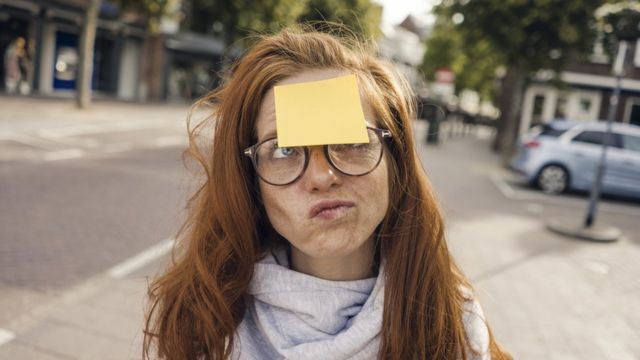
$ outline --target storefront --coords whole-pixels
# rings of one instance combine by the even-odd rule
[[[3,53],[0,74],[3,81],[0,90],[6,93],[16,93],[27,94],[33,92],[46,95],[72,95],[76,87],[76,79],[79,60],[79,40],[83,16],[82,1],[73,0],[65,1],[28,1],[0,0],[0,49]],[[95,41],[92,84],[95,97],[109,97],[134,100],[139,99],[139,78],[141,49],[145,33],[143,28],[120,22],[116,19],[117,9],[106,0],[101,9]],[[20,48],[23,39],[25,46]],[[18,84],[14,85],[17,77]]]

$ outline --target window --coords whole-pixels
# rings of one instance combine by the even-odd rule
[[[535,96],[533,102],[533,107],[532,118],[530,126],[531,127],[538,125],[542,123],[543,123],[542,118],[545,100],[545,96],[540,94],[536,95]]]
[[[584,131],[576,135],[572,140],[572,142],[576,142],[587,143],[597,145],[603,145],[605,133],[600,131]],[[621,148],[621,138],[620,134],[612,133],[610,138],[609,145],[614,147]]]
[[[628,109],[628,116],[627,121],[629,124],[636,125],[640,125],[640,102],[633,102]]]
[[[591,105],[592,105],[591,99],[585,98],[580,98],[579,104],[580,108],[580,112],[581,111],[584,113],[589,113],[591,109]]]
[[[555,113],[554,116],[556,118],[566,118],[567,114],[567,97],[563,95],[561,95],[557,100]]]
[[[622,135],[624,146],[625,149],[637,152],[640,152],[640,136],[626,135]]]

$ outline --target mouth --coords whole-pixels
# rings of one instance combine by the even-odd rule
[[[355,203],[350,201],[338,200],[332,200],[330,201],[322,201],[316,204],[310,209],[309,216],[312,219],[317,219],[330,220],[338,218],[344,216],[349,210],[355,206]]]

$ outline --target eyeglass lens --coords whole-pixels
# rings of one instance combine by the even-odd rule
[[[284,185],[293,181],[305,170],[306,156],[305,147],[277,147],[277,138],[262,143],[257,147],[255,157],[256,169],[261,178],[267,182],[276,185]],[[356,176],[365,174],[373,170],[378,164],[382,155],[383,148],[380,139],[374,130],[368,128],[369,143],[351,144],[337,144],[329,145],[327,153],[330,161],[333,166],[343,173]]]

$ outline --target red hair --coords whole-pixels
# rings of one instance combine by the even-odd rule
[[[230,77],[220,86],[198,102],[199,106],[211,106],[213,113],[209,118],[189,130],[190,144],[187,154],[193,157],[203,169],[205,179],[189,202],[189,215],[178,236],[182,250],[167,271],[152,283],[149,290],[150,306],[145,329],[144,357],[149,358],[152,350],[162,359],[227,359],[231,354],[236,329],[245,314],[245,295],[252,277],[254,264],[278,237],[268,221],[257,190],[255,172],[242,150],[256,142],[255,123],[264,94],[282,79],[306,69],[343,69],[355,74],[377,117],[379,125],[391,131],[393,139],[388,145],[390,180],[390,207],[377,232],[377,254],[385,260],[386,289],[379,359],[466,359],[471,348],[465,332],[462,317],[465,297],[460,288],[470,286],[453,261],[445,244],[443,219],[435,196],[423,170],[414,145],[411,123],[414,116],[415,103],[406,82],[355,42],[324,33],[289,28],[275,35],[260,38],[233,66]],[[493,359],[510,359],[509,355],[501,349],[490,334],[490,349]],[[205,131],[212,124],[212,132]]]

